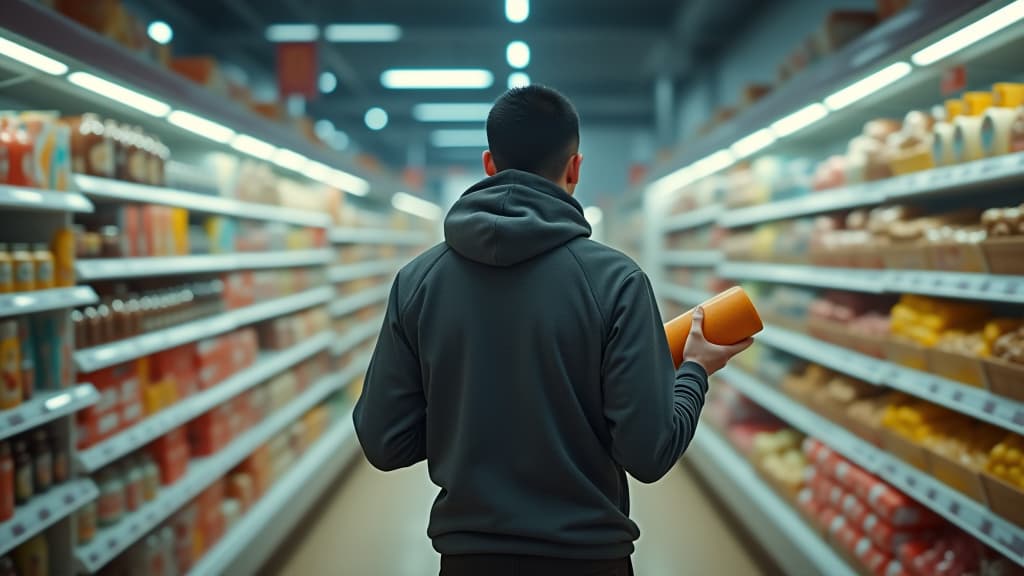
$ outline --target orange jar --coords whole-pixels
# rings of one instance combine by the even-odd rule
[[[750,298],[741,287],[733,287],[713,297],[701,304],[704,311],[703,332],[705,339],[713,344],[726,345],[736,344],[763,330],[763,324]],[[666,335],[674,362],[677,367],[682,363],[686,340],[691,329],[695,307],[665,324]]]

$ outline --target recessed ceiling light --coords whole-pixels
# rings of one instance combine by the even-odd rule
[[[505,5],[505,14],[508,21],[514,23],[522,23],[528,19],[530,11],[530,5],[529,0],[506,0]]]
[[[381,74],[381,83],[385,88],[394,89],[485,89],[493,86],[493,75],[489,70],[481,69],[388,69]]]
[[[482,129],[445,129],[432,131],[430,135],[430,141],[433,146],[441,148],[462,147],[482,147],[486,148],[488,144],[486,132]]]
[[[319,37],[319,28],[314,24],[274,24],[267,27],[265,36],[268,41],[276,43],[301,42],[311,42],[316,41]]]
[[[365,112],[364,119],[365,125],[370,129],[376,131],[382,130],[388,123],[389,118],[387,112],[383,109],[379,107],[372,107]]]
[[[492,107],[492,103],[422,103],[414,106],[411,113],[415,119],[422,122],[474,122],[485,121]]]
[[[508,90],[509,89],[519,88],[529,86],[531,82],[530,76],[524,72],[513,72],[508,76],[507,83]]]
[[[0,54],[6,57],[17,61],[49,74],[57,76],[65,74],[68,70],[68,66],[61,62],[18,44],[0,37]]]
[[[321,140],[328,143],[335,133],[335,126],[330,120],[324,119],[317,120],[314,125],[314,131]]]
[[[338,82],[336,75],[328,70],[320,74],[318,81],[318,87],[321,93],[328,94],[333,92],[337,88]]]
[[[395,42],[401,38],[402,31],[399,26],[392,24],[333,24],[327,26],[324,31],[324,40],[341,43],[348,42],[352,43],[359,42]]]
[[[157,20],[152,22],[148,25],[147,32],[148,36],[155,42],[162,45],[168,44],[173,38],[173,29],[166,22]]]
[[[522,41],[513,41],[508,44],[506,50],[506,56],[508,64],[514,68],[521,69],[526,68],[529,64],[531,55],[529,45]]]

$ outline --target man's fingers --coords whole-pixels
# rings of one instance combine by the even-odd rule
[[[703,325],[704,312],[702,307],[698,306],[694,312],[692,320],[691,333],[699,335],[703,338],[702,323]]]
[[[745,340],[733,345],[727,347],[728,351],[732,355],[738,354],[743,351],[750,347],[754,342],[754,338],[747,338]]]

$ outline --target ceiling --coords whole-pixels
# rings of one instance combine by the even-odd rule
[[[136,0],[132,2],[155,18],[166,20],[175,29],[175,50],[179,53],[209,53],[243,70],[252,84],[274,87],[274,46],[264,39],[265,26],[275,23],[392,23],[402,26],[402,38],[396,43],[321,44],[319,66],[338,75],[338,89],[306,104],[309,116],[330,120],[364,150],[376,155],[387,163],[401,167],[412,154],[431,165],[456,164],[477,160],[479,151],[428,147],[428,131],[440,127],[474,127],[417,123],[411,116],[412,105],[423,102],[488,102],[505,90],[507,75],[514,70],[505,61],[505,47],[511,40],[524,40],[531,48],[531,61],[526,71],[534,82],[557,87],[574,101],[585,125],[620,125],[649,128],[654,126],[654,81],[659,75],[670,74],[678,85],[699,62],[708,62],[727,39],[751,23],[763,2],[745,0],[532,0],[528,21],[516,25],[505,20],[503,0],[181,0],[175,2]],[[494,72],[495,85],[487,90],[437,91],[385,90],[379,82],[380,72],[393,67],[487,68]],[[389,112],[390,124],[381,132],[370,132],[362,122],[365,110],[377,105]]]

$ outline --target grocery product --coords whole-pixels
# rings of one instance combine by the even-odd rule
[[[764,329],[761,320],[749,297],[740,287],[734,287],[708,300],[701,305],[704,311],[703,334],[707,341],[718,344],[736,344]],[[685,343],[690,330],[694,308],[666,323],[665,328],[675,364],[678,367],[682,362]]]
[[[13,516],[15,507],[15,466],[14,459],[12,455],[10,443],[3,439],[0,443],[0,522],[4,522]]]

